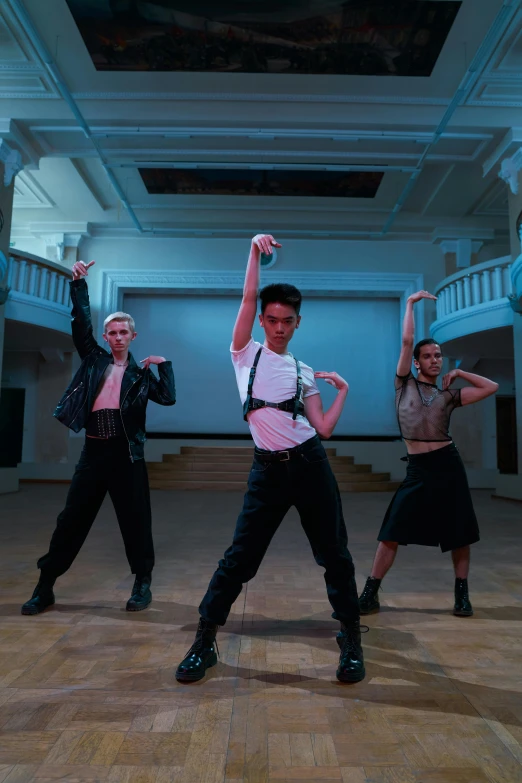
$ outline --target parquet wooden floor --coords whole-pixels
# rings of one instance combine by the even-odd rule
[[[158,564],[154,574],[152,607],[145,612],[127,615],[123,609],[132,584],[112,508],[106,504],[76,564],[57,584],[57,607],[38,617],[21,617],[20,604],[30,596],[36,579],[35,560],[44,551],[67,487],[31,485],[0,500],[0,783],[99,781],[112,783],[241,783],[340,781],[346,783],[513,783],[522,781],[522,547],[519,505],[490,499],[488,493],[474,493],[484,541],[474,548],[471,594],[476,617],[457,619],[451,615],[453,579],[448,555],[416,547],[404,548],[384,585],[381,613],[367,618],[370,631],[364,638],[368,678],[358,685],[342,685],[335,680],[337,649],[321,571],[314,563],[295,514],[291,513],[278,533],[260,572],[235,604],[229,624],[219,633],[221,660],[202,683],[181,686],[174,678],[174,668],[190,645],[198,619],[197,607],[216,562],[229,542],[241,500],[239,493],[152,492]],[[343,499],[360,586],[371,564],[377,530],[390,497],[386,494],[344,495]]]

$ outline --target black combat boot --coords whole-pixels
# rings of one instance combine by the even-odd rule
[[[337,636],[337,642],[341,651],[340,655],[339,664],[336,674],[338,680],[342,682],[356,683],[364,679],[365,675],[364,659],[361,643],[361,627],[359,621],[349,624],[341,623],[341,629]],[[368,627],[364,626],[364,632],[369,631]]]
[[[181,682],[193,682],[202,679],[205,675],[207,669],[213,666],[217,663],[218,655],[216,636],[219,626],[200,618],[200,619],[194,642],[192,646],[178,667],[175,674],[177,680]]]
[[[152,594],[150,588],[152,578],[150,573],[139,576],[137,574],[132,590],[131,595],[126,605],[126,611],[133,612],[140,611],[148,607],[152,600]]]
[[[453,613],[455,616],[464,617],[468,617],[473,615],[473,609],[469,599],[467,579],[462,579],[456,578],[455,583],[455,603]]]
[[[55,597],[53,592],[54,580],[43,580],[41,577],[34,590],[32,597],[21,607],[21,615],[35,615],[40,613],[49,607],[55,604]]]
[[[378,592],[382,580],[374,577],[368,577],[363,591],[359,599],[360,615],[366,615],[376,613],[380,611],[380,604],[378,598]]]

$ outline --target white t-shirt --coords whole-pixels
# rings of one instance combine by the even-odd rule
[[[297,385],[297,375],[295,359],[291,353],[277,354],[252,339],[241,351],[230,350],[242,405],[247,397],[249,374],[258,350],[262,347],[262,354],[259,359],[253,386],[253,397],[269,402],[282,402],[295,396]],[[316,431],[305,416],[298,415],[295,422],[292,418],[292,413],[272,408],[265,407],[249,413],[248,422],[252,436],[257,447],[266,450],[283,450],[297,446],[316,435]],[[320,393],[315,380],[312,368],[300,362],[304,398]]]

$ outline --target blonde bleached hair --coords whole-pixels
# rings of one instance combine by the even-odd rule
[[[119,311],[109,315],[105,318],[104,323],[104,335],[106,332],[108,324],[113,321],[123,322],[127,322],[129,326],[129,330],[133,333],[135,332],[135,322],[131,315],[127,313]]]

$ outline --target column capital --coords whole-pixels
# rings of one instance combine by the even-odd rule
[[[511,156],[502,160],[498,176],[509,185],[511,191],[514,195],[518,194],[519,186],[518,176],[519,172],[522,168],[522,147],[519,147]]]
[[[11,147],[4,138],[0,138],[0,160],[4,165],[4,174],[3,183],[5,187],[9,187],[11,184],[13,179],[23,168],[22,157],[20,153],[17,149]]]
[[[43,236],[46,247],[46,256],[48,260],[59,262],[63,261],[65,249],[65,233],[55,233],[53,234],[47,234]]]

